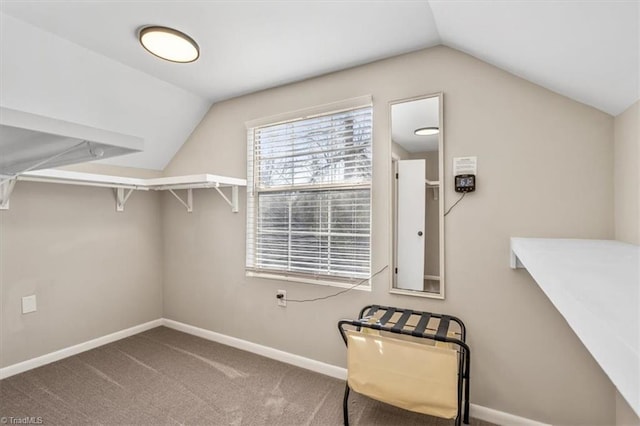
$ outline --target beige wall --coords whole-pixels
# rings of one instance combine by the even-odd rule
[[[635,244],[640,244],[640,135],[639,131],[640,123],[640,101],[636,103],[614,119],[614,182],[615,204],[615,239]],[[616,391],[616,424],[620,426],[640,426],[640,419],[620,394]]]
[[[640,244],[640,136],[639,132],[640,122],[640,100],[630,107],[624,112],[616,117],[614,121],[614,139],[615,143],[614,168],[615,198],[615,239],[635,244]]]
[[[18,182],[12,195],[9,211],[0,211],[0,282],[1,320],[0,368],[162,317],[162,233],[159,194],[137,191],[129,198],[123,213],[116,213],[114,195],[110,189],[26,182]],[[38,312],[22,315],[21,310],[21,297],[36,293]]]
[[[246,175],[246,121],[365,94],[374,95],[373,269],[378,270],[390,261],[390,154],[388,101],[444,91],[445,205],[449,206],[456,198],[450,178],[452,156],[477,155],[479,163],[478,190],[459,204],[446,219],[446,301],[441,301],[388,294],[390,270],[374,279],[372,292],[355,291],[314,303],[289,303],[287,308],[276,307],[275,290],[287,289],[289,298],[304,299],[331,294],[337,289],[244,277],[245,201],[236,215],[214,194],[196,192],[194,213],[186,216],[180,206],[166,195],[162,199],[165,242],[164,313],[166,317],[336,365],[345,366],[345,349],[336,329],[337,319],[354,316],[364,304],[379,303],[454,314],[467,322],[472,353],[472,403],[553,424],[612,424],[615,420],[615,393],[610,381],[526,271],[509,269],[509,236],[610,238],[614,236],[613,203],[613,117],[558,95],[452,49],[438,47],[215,104],[165,171],[169,174],[208,172],[239,177]]]
[[[400,145],[395,142],[392,142],[391,152],[395,155],[401,160],[408,159],[410,156],[409,152],[407,151]]]
[[[636,414],[628,403],[620,393],[616,391],[615,395],[616,401],[616,426],[640,426],[640,417]]]

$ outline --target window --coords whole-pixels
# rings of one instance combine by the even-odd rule
[[[247,271],[249,275],[272,276],[304,281],[349,281],[369,278],[371,265],[371,191],[372,169],[372,108],[370,104],[304,118],[250,127],[248,133]]]

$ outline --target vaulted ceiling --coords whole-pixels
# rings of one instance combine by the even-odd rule
[[[639,1],[433,1],[169,1],[1,1],[0,6],[0,105],[144,138],[145,152],[107,161],[113,164],[154,169],[164,168],[214,102],[439,44],[456,48],[549,89],[616,116],[638,99],[639,63]],[[162,61],[146,53],[136,40],[139,27],[151,24],[164,25],[183,30],[199,42],[202,57],[193,64],[175,64]]]

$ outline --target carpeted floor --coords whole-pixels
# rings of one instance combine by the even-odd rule
[[[342,425],[342,399],[345,382],[163,327],[160,327],[0,381],[0,417],[22,420],[31,416],[32,423],[40,420],[45,424],[123,424],[272,425]],[[350,398],[350,419],[352,425],[453,425],[452,421],[416,414],[375,401],[352,392]],[[490,423],[472,420],[471,425],[486,426]]]

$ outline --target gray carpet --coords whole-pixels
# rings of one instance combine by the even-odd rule
[[[0,417],[19,419],[33,417],[45,424],[126,424],[263,425],[342,425],[342,399],[345,382],[163,327],[160,327],[0,381]],[[416,414],[375,401],[352,392],[350,398],[350,418],[352,425],[453,425],[452,421]],[[486,426],[490,423],[473,420],[471,425]]]

